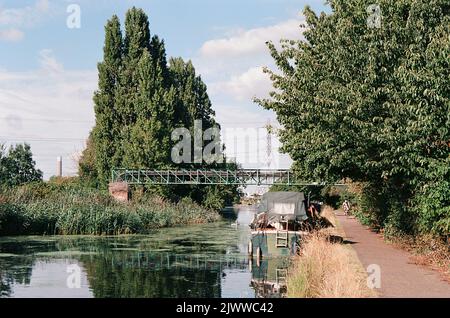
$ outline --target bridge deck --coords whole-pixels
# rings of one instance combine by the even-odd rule
[[[269,186],[274,185],[286,185],[290,186],[297,185],[324,185],[324,183],[317,183],[306,182],[297,178],[291,170],[273,170],[251,169],[227,170],[143,170],[115,169],[112,173],[112,182],[126,182],[131,185],[178,185],[182,184],[189,185],[259,185],[265,185]]]

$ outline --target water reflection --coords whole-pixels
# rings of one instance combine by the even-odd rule
[[[289,264],[289,258],[279,257],[281,258],[263,259],[259,262],[251,261],[252,275],[251,285],[255,291],[256,298],[277,298],[286,296],[287,290],[286,281],[287,275],[287,271]]]
[[[209,297],[278,297],[284,294],[281,271],[287,267],[287,262],[276,259],[263,260],[258,265],[247,258],[246,251],[250,233],[248,225],[252,218],[254,211],[250,209],[239,210],[237,218],[214,224],[159,230],[147,236],[97,237],[24,237],[0,239],[0,297],[112,297],[116,298],[129,297],[192,297],[196,298]],[[68,288],[67,282],[69,275],[67,267],[74,264],[81,269],[80,288]]]

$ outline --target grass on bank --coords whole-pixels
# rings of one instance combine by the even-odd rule
[[[296,257],[289,271],[287,284],[289,297],[296,298],[350,298],[377,297],[376,293],[367,287],[367,275],[362,266],[355,252],[350,246],[338,243],[333,243],[329,236],[338,236],[343,237],[342,230],[338,227],[329,229],[325,229],[311,235],[308,240],[304,243],[302,250],[301,255]],[[323,216],[336,226],[337,221],[331,208],[327,208],[323,211]]]
[[[2,190],[0,194],[0,236],[13,235],[113,235],[143,233],[147,233],[153,229],[180,225],[197,224],[218,221],[220,217],[219,212],[202,207],[190,200],[186,199],[176,203],[169,202],[161,198],[145,194],[127,204],[116,202],[107,192],[70,185],[46,183],[37,183],[23,186],[14,189]]]

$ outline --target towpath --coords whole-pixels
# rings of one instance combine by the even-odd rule
[[[408,252],[397,248],[384,242],[382,236],[371,231],[366,227],[362,225],[353,217],[347,217],[341,212],[336,212],[336,216],[341,226],[345,232],[345,239],[352,245],[365,269],[370,269],[368,272],[371,277],[375,277],[374,270],[378,264],[380,270],[381,284],[381,288],[377,289],[380,296],[389,298],[398,297],[410,297],[414,298],[431,297],[445,297],[450,298],[450,284],[442,280],[437,272],[420,265],[413,264],[410,258],[412,255]]]

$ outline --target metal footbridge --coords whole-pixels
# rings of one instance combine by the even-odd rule
[[[130,185],[237,185],[246,186],[250,185],[263,186],[271,186],[275,185],[284,186],[308,186],[313,185],[318,186],[327,184],[320,182],[306,182],[297,178],[292,170],[275,170],[253,169],[223,170],[154,170],[138,169],[134,170],[130,169],[114,169],[112,172],[112,182],[124,182]]]

